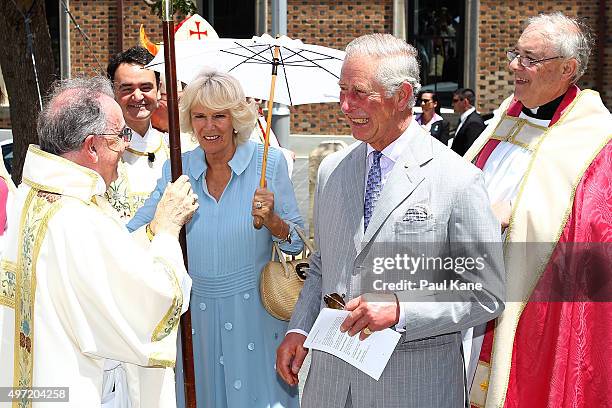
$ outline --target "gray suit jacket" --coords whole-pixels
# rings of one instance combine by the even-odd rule
[[[492,212],[480,171],[433,138],[413,121],[408,129],[409,145],[395,164],[385,184],[366,232],[363,227],[363,210],[366,170],[366,144],[360,142],[330,156],[321,163],[315,199],[315,239],[319,250],[310,257],[310,270],[289,325],[289,329],[310,330],[323,304],[322,296],[327,293],[346,294],[346,301],[370,291],[362,275],[380,248],[377,244],[400,243],[409,247],[426,241],[435,254],[442,256],[470,255],[476,257],[493,250],[484,260],[485,270],[469,271],[457,276],[464,282],[483,282],[486,289],[469,291],[451,302],[425,302],[408,292],[398,293],[406,318],[406,328],[387,366],[378,382],[339,359],[322,352],[314,351],[302,401],[302,407],[412,407],[427,408],[461,407],[464,403],[464,367],[461,344],[461,330],[487,322],[500,314],[503,308],[504,277],[499,225]],[[411,219],[415,209],[428,211],[427,217]]]

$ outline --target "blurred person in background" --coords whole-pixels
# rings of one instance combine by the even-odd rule
[[[440,106],[437,94],[431,91],[422,91],[419,95],[417,102],[421,107],[422,113],[416,115],[415,120],[435,138],[445,145],[447,145],[449,138],[449,125],[447,121],[443,119],[440,113]]]
[[[459,122],[450,148],[462,157],[465,153],[486,127],[482,118],[475,108],[475,95],[474,91],[468,88],[460,88],[454,92],[452,102],[453,109],[455,113],[460,115]]]

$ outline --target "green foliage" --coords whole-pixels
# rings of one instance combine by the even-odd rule
[[[172,0],[173,10],[175,14],[179,14],[183,16],[189,16],[197,13],[198,11],[194,3],[190,0]],[[153,3],[148,2],[152,12],[161,18],[162,16],[162,0],[157,0]]]

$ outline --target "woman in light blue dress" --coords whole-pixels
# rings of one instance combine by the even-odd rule
[[[283,154],[271,147],[267,161],[266,189],[258,189],[264,146],[248,140],[256,120],[256,107],[247,101],[239,83],[228,74],[207,70],[200,73],[185,90],[180,102],[181,128],[192,133],[201,147],[182,155],[183,173],[189,176],[193,190],[198,196],[199,208],[187,226],[187,240],[189,273],[193,281],[190,305],[192,323],[197,405],[204,408],[246,407],[298,407],[297,388],[288,387],[275,372],[276,349],[284,337],[287,323],[270,316],[262,306],[259,293],[259,275],[266,262],[270,260],[272,243],[276,241],[285,253],[298,254],[304,246],[294,229],[303,225]],[[131,231],[151,222],[157,205],[171,176],[168,161],[156,189],[127,226]],[[177,362],[177,383],[179,406],[184,406],[180,357]],[[253,215],[262,216],[265,226],[257,231],[253,226]],[[155,225],[149,225],[150,232],[155,233]]]

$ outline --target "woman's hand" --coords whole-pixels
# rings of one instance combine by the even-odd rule
[[[274,211],[274,194],[266,188],[257,188],[254,195],[252,203],[252,215],[261,217],[263,219],[263,223],[268,229],[272,222],[275,214]]]
[[[255,192],[252,203],[252,215],[255,217],[261,217],[264,226],[269,230],[271,234],[283,240],[287,238],[289,234],[289,225],[282,220],[274,211],[274,194],[265,187],[263,188],[258,188]]]

